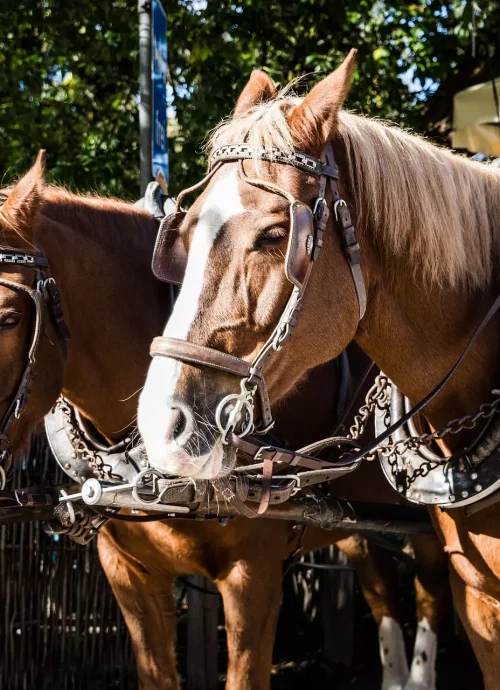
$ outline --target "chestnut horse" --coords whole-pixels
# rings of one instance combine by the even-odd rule
[[[289,233],[289,205],[295,198],[310,207],[319,196],[319,178],[291,164],[297,150],[323,162],[331,145],[338,168],[338,189],[344,202],[327,186],[328,221],[320,208],[325,227],[322,254],[312,270],[292,338],[280,351],[272,352],[265,370],[271,404],[282,400],[306,371],[337,355],[353,338],[413,403],[420,401],[450,370],[499,291],[500,217],[500,177],[497,171],[442,150],[395,127],[341,111],[355,67],[354,50],[340,68],[318,83],[303,100],[280,93],[264,73],[254,73],[239,99],[234,116],[213,134],[211,151],[240,152],[244,143],[255,160],[229,160],[220,157],[205,188],[180,225],[179,235],[189,252],[186,276],[191,288],[179,297],[184,313],[172,316],[164,335],[215,349],[252,362],[275,328],[293,289],[282,267]],[[500,510],[498,502],[468,516],[463,508],[430,510],[449,557],[454,600],[482,669],[487,690],[500,688]],[[182,417],[185,430],[190,428],[194,408],[219,434],[215,413],[222,398],[239,390],[235,377],[204,368],[203,389],[200,385],[200,371],[173,354],[174,359],[155,357],[140,401],[139,424],[153,466],[192,475],[204,470],[210,476],[231,471],[235,453],[215,446],[203,448],[198,458],[185,447],[170,419]],[[496,316],[479,338],[454,376],[423,411],[431,426],[440,428],[452,418],[476,411],[499,381],[499,324]],[[341,245],[334,217],[348,233],[352,232],[347,211],[355,221],[360,249],[359,255],[354,239],[346,241],[352,260]],[[445,439],[448,454],[471,443],[473,431]],[[190,265],[196,266],[197,281],[190,276]]]
[[[9,433],[12,448],[20,450],[34,427],[63,392],[111,443],[120,440],[133,426],[136,397],[147,371],[149,342],[162,326],[170,301],[170,290],[151,276],[150,265],[157,227],[149,215],[126,203],[93,197],[80,197],[61,189],[43,185],[43,160],[40,156],[35,166],[12,190],[5,190],[6,200],[0,208],[1,247],[30,252],[36,245],[49,260],[50,272],[60,289],[65,318],[71,334],[64,361],[49,319],[44,325],[41,343],[36,354],[36,377],[21,414]],[[223,597],[228,639],[229,661],[227,688],[233,690],[269,688],[272,648],[280,601],[282,561],[298,544],[291,524],[237,518],[224,527],[215,522],[166,521],[146,524],[109,523],[99,534],[99,554],[107,576],[123,612],[133,640],[141,690],[172,690],[179,687],[175,661],[175,621],[172,588],[176,575],[187,573],[202,574],[216,581]],[[408,670],[399,618],[396,585],[386,572],[391,559],[364,539],[346,536],[345,532],[324,532],[307,528],[302,545],[307,550],[336,542],[349,555],[358,571],[360,582],[380,629],[385,690],[402,690],[408,678]],[[294,444],[302,445],[328,432],[335,415],[335,367],[328,365],[317,370],[280,411],[278,425]],[[4,415],[21,376],[33,327],[31,299],[22,292],[0,284],[0,377],[2,384],[0,415]],[[436,555],[427,537],[415,541],[415,549],[424,567],[417,585],[420,624],[415,658],[407,688],[417,681],[422,654],[435,655],[435,637],[422,648],[425,617],[435,628],[441,609],[442,588],[433,571]],[[33,267],[0,265],[0,277],[28,287],[33,284]],[[418,687],[434,689],[433,665],[428,664],[426,684]]]

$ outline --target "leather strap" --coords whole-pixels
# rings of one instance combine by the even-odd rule
[[[265,513],[269,506],[271,498],[271,494],[273,474],[273,461],[265,458],[263,465],[263,477],[261,487],[261,500],[257,512],[259,515]]]
[[[284,467],[291,467],[300,466],[311,470],[336,469],[350,468],[349,472],[358,465],[352,461],[351,456],[334,463],[315,458],[311,453],[318,452],[323,449],[345,443],[346,439],[342,437],[329,437],[297,451],[282,448],[275,446],[266,446],[258,445],[246,438],[242,438],[231,432],[228,437],[231,443],[239,451],[256,461],[264,462],[268,460]]]
[[[168,357],[191,364],[197,364],[214,368],[219,369],[243,378],[250,376],[251,364],[239,358],[205,346],[175,338],[162,336],[154,338],[151,347],[150,352],[152,356],[161,356]]]
[[[248,518],[253,519],[258,517],[258,513],[246,505],[236,494],[233,490],[230,484],[222,480],[214,480],[211,482],[218,496],[226,501],[236,509],[238,513]]]
[[[220,147],[211,154],[210,161],[210,168],[220,162],[225,162],[243,160],[256,159],[293,166],[302,171],[311,174],[320,176],[336,178],[338,174],[336,166],[325,163],[303,152],[297,151],[285,152],[275,147],[271,149],[263,146],[259,146],[255,147],[248,144],[228,144]]]
[[[341,234],[341,240],[351,273],[359,305],[359,320],[361,320],[366,312],[367,300],[366,289],[361,268],[361,259],[360,248],[356,236],[349,209],[344,199],[342,199],[339,192],[337,178],[330,178],[330,184],[333,196],[335,220]],[[326,161],[334,161],[333,151],[331,143],[329,141],[326,151]]]
[[[266,385],[260,368],[237,357],[202,345],[174,338],[160,336],[153,340],[150,351],[151,356],[163,356],[191,364],[205,366],[228,372],[244,379],[251,378],[253,383],[257,386],[261,408],[262,421],[264,429],[268,428],[272,423],[271,406]]]
[[[43,254],[27,252],[3,249],[4,250],[0,250],[0,263],[8,265],[17,265],[36,268],[48,268],[48,260]]]

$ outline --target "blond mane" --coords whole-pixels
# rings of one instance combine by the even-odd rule
[[[355,205],[360,236],[370,228],[376,234],[373,238],[384,254],[404,261],[407,268],[425,280],[443,286],[481,287],[489,282],[500,255],[500,175],[495,168],[473,161],[431,144],[420,137],[378,121],[346,112],[340,112],[339,134],[344,143],[347,156],[348,180],[342,180],[344,187],[349,189]],[[241,142],[291,151],[294,147],[286,116],[287,111],[301,101],[284,90],[274,99],[255,107],[242,117],[221,123],[212,134],[207,147],[210,152],[223,144]]]

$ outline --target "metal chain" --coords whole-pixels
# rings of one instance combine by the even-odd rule
[[[476,413],[453,419],[446,425],[432,432],[416,437],[410,437],[384,447],[384,453],[387,453],[395,480],[398,472],[397,459],[403,455],[407,450],[418,451],[422,445],[430,446],[434,441],[442,439],[446,434],[456,434],[464,430],[472,430],[480,420],[490,420],[500,409],[500,390],[494,389],[491,393],[497,397],[491,402],[482,404]],[[415,468],[410,476],[405,477],[407,488],[413,484],[419,477],[425,477],[433,470],[449,462],[449,456],[434,460],[424,460],[419,467]]]
[[[383,374],[379,374],[375,379],[374,383],[367,393],[365,398],[365,402],[360,408],[358,412],[355,416],[348,435],[350,439],[357,440],[363,434],[366,429],[367,424],[371,416],[377,408],[383,410],[387,408],[390,397],[390,390],[389,379]]]
[[[391,444],[389,443],[377,448],[388,456],[393,472],[397,472],[397,458],[402,456],[408,451],[418,451],[422,445],[427,446],[449,434],[456,434],[462,431],[474,429],[480,420],[487,421],[500,411],[500,389],[492,389],[494,400],[488,403],[482,403],[477,412],[454,419],[444,426],[433,431],[417,436],[410,436]],[[379,373],[365,398],[365,402],[360,408],[349,431],[349,438],[358,439],[364,432],[371,416],[378,409],[386,414],[387,427],[390,423],[390,415],[391,383],[385,375]],[[420,466],[416,468],[411,476],[407,478],[407,484],[411,485],[418,477],[425,477],[433,470],[449,461],[449,457],[436,460],[424,460]],[[374,453],[365,455],[366,459],[373,459]]]
[[[389,454],[396,454],[401,455],[407,450],[419,451],[420,446],[424,445],[428,446],[437,440],[441,440],[446,434],[457,434],[464,430],[473,430],[480,420],[488,420],[500,411],[500,389],[493,389],[491,394],[496,397],[492,402],[481,404],[478,411],[475,413],[451,420],[448,424],[431,432],[417,436],[410,436],[393,444],[383,446],[383,450]],[[446,463],[448,459],[444,457],[438,464]]]
[[[112,468],[103,461],[98,451],[89,447],[83,435],[73,420],[72,409],[64,398],[60,397],[57,403],[64,415],[68,423],[70,439],[74,450],[75,456],[79,456],[83,461],[88,462],[98,479],[111,479],[110,473]]]

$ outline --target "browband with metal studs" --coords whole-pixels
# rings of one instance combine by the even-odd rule
[[[210,168],[213,168],[215,164],[222,160],[226,161],[252,159],[284,164],[290,165],[310,174],[338,179],[338,171],[336,167],[327,164],[305,153],[297,151],[287,152],[277,148],[257,147],[245,144],[231,144],[222,146],[214,151],[210,157]]]
[[[48,261],[46,257],[41,254],[23,252],[7,250],[2,250],[0,253],[0,264],[8,264],[48,268]]]

